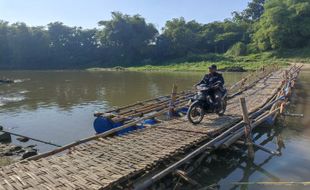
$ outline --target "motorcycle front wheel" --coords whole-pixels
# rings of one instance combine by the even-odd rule
[[[223,116],[226,110],[227,104],[227,100],[225,97],[225,99],[221,101],[220,105],[220,109],[221,110],[217,111],[217,113],[219,116]]]
[[[192,103],[190,107],[189,108],[187,115],[188,120],[193,124],[199,124],[202,120],[205,114],[205,112],[202,105],[197,101],[193,103]]]

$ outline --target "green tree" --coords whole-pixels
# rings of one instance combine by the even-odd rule
[[[252,2],[249,2],[247,8],[241,12],[236,12],[236,11],[232,13],[233,15],[233,19],[238,22],[253,22],[258,21],[265,11],[264,6],[266,0],[252,0]]]
[[[254,33],[253,40],[259,50],[268,50],[286,48],[298,48],[306,46],[309,42],[310,36],[310,2],[307,0],[268,0],[265,5],[265,12],[259,22],[255,26],[256,32]]]
[[[203,26],[195,21],[192,21],[186,22],[184,18],[182,17],[180,18],[176,18],[166,22],[165,26],[163,29],[162,37],[161,40],[165,39],[164,43],[169,44],[167,47],[173,56],[177,57],[178,56],[183,56],[188,54],[188,53],[197,51],[197,46],[201,39],[200,33]],[[162,41],[158,41],[159,46],[161,46]]]
[[[246,32],[248,27],[244,24],[240,24],[233,22],[229,20],[225,20],[224,22],[215,22],[205,25],[203,30],[202,33],[202,43],[201,47],[207,50],[205,51],[207,52],[220,53],[224,53],[234,44],[240,41],[247,43],[249,41],[249,37],[248,37]]]
[[[147,56],[148,50],[155,41],[158,32],[153,24],[146,23],[145,19],[138,15],[131,16],[117,12],[112,12],[112,20],[104,21],[99,21],[99,26],[104,27],[98,32],[97,36],[99,39],[101,44],[109,53],[110,61],[116,62],[121,65],[127,66],[135,62],[138,62],[142,60]]]
[[[96,37],[97,30],[93,29],[84,30],[80,27],[71,27],[67,26],[60,22],[56,22],[48,24],[49,48],[49,54],[51,59],[52,65],[57,68],[77,68],[84,67],[88,65],[92,65],[99,62],[99,45],[98,41]]]
[[[9,24],[10,23],[0,20],[0,65],[4,65],[8,63],[9,59],[9,52],[10,54],[8,43]]]

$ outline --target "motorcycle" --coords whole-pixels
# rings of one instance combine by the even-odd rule
[[[196,87],[198,91],[194,98],[190,100],[190,106],[187,113],[187,117],[189,121],[193,124],[199,124],[203,119],[205,114],[210,113],[215,113],[219,115],[220,116],[224,115],[227,105],[227,91],[226,89],[222,87],[221,82],[217,82],[210,86],[203,84],[196,86]],[[218,97],[214,97],[214,101],[211,95],[211,91],[215,91],[216,90],[220,90],[223,94],[221,98],[218,102],[214,102],[218,99]]]

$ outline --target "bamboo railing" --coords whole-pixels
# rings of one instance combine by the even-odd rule
[[[148,178],[141,183],[136,184],[134,188],[136,190],[142,190],[147,188],[154,183],[167,175],[175,170],[182,165],[208,149],[214,149],[218,148],[222,146],[227,147],[234,143],[244,135],[248,138],[247,142],[251,144],[252,143],[249,139],[250,134],[246,134],[250,132],[248,128],[253,129],[258,126],[268,118],[275,115],[280,112],[281,107],[275,105],[284,99],[287,99],[290,95],[290,91],[294,82],[298,75],[302,67],[294,65],[288,71],[282,84],[281,93],[277,94],[275,99],[271,98],[270,102],[266,105],[257,111],[249,115],[246,107],[244,99],[241,98],[241,106],[243,111],[243,115],[244,119],[221,134],[213,139],[202,145],[195,150],[188,154],[180,160],[174,163],[165,169]],[[250,118],[254,116],[257,116],[251,123]],[[253,146],[251,153],[254,154]],[[248,156],[252,157],[255,155],[250,155]],[[249,146],[249,153],[251,148]],[[284,104],[288,104],[286,101]]]
[[[151,99],[150,99],[125,106],[118,108],[113,109],[105,112],[98,112],[93,115],[96,117],[101,117],[99,116],[110,118],[114,122],[124,122],[122,121],[130,122],[131,119],[136,119],[145,115],[151,113],[155,111],[159,111],[165,109],[171,105],[171,95],[167,95]],[[256,71],[252,72],[248,75],[233,85],[228,89],[228,100],[240,94],[244,91],[250,88],[263,78],[265,78],[273,72],[279,69],[277,66],[273,65],[268,67],[263,67]],[[193,91],[185,91],[178,93],[174,92],[175,96],[174,95],[175,101],[174,105],[181,108],[180,103],[184,102],[181,100],[188,100],[194,96],[195,92]]]

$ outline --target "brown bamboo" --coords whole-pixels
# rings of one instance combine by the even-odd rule
[[[238,131],[232,136],[228,139],[222,144],[222,148],[227,148],[232,144],[242,137],[245,134],[243,129],[241,129]],[[252,123],[252,129],[256,128],[258,126],[264,122],[265,120],[271,116],[272,116],[280,110],[278,108],[276,109],[271,112],[267,111],[268,112],[265,112],[264,116]]]
[[[176,95],[177,91],[177,87],[174,83],[173,86],[171,95],[171,99],[169,107],[169,116],[172,116],[174,114],[175,110]]]
[[[169,98],[170,95],[164,95],[166,96],[161,96],[154,98],[148,99],[143,101],[139,101],[135,103],[131,104],[116,108],[109,110],[103,113],[108,113],[115,112],[119,110],[125,109],[138,105],[143,105],[143,104],[151,101],[155,101],[163,98]],[[186,93],[186,91],[183,91],[178,94]]]
[[[240,103],[243,116],[243,120],[245,124],[244,131],[245,136],[248,148],[248,155],[250,159],[254,159],[254,152],[252,139],[251,135],[252,131],[251,123],[249,117],[248,110],[246,104],[245,98],[243,97],[241,98],[240,99]]]
[[[154,114],[149,115],[139,119],[139,120],[128,123],[120,127],[114,128],[106,132],[89,137],[69,144],[51,151],[38,155],[29,158],[26,160],[37,160],[41,158],[56,154],[69,149],[80,144],[84,143],[101,138],[106,137],[115,133],[122,130],[135,125],[142,122],[147,119],[153,118],[161,115],[168,112],[170,110],[166,108],[166,109],[160,111]]]

